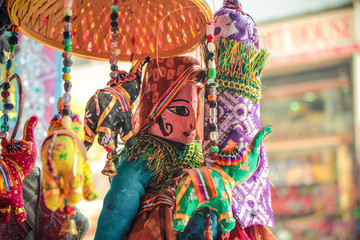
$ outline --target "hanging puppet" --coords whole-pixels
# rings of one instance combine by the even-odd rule
[[[148,64],[140,95],[140,103],[133,119],[136,143],[133,149],[124,149],[119,156],[119,164],[117,168],[117,174],[113,179],[111,187],[104,200],[104,205],[99,218],[95,239],[122,239],[127,232],[126,239],[175,239],[175,234],[172,224],[172,209],[174,205],[174,193],[169,186],[173,180],[181,174],[184,168],[190,169],[204,165],[200,140],[202,128],[201,109],[201,103],[200,98],[202,87],[201,81],[204,76],[198,61],[190,57],[172,57],[155,59]]]
[[[214,42],[216,47],[214,58],[216,63],[216,79],[209,79],[210,83],[217,86],[217,105],[211,103],[209,97],[212,93],[207,92],[205,97],[208,101],[205,111],[205,123],[204,148],[206,159],[210,159],[212,142],[210,133],[212,126],[211,106],[217,108],[218,144],[220,150],[225,149],[234,141],[241,147],[247,148],[253,138],[260,128],[260,110],[259,101],[261,97],[261,86],[260,77],[264,66],[269,59],[269,55],[266,50],[258,49],[259,37],[254,20],[242,10],[241,4],[236,0],[224,0],[224,5],[214,16],[214,27],[213,31],[215,36]],[[249,179],[233,189],[233,202],[232,206],[233,214],[243,228],[251,227],[256,230],[260,226],[274,227],[268,175],[268,164],[265,150],[262,145],[260,152],[260,158],[259,167]]]

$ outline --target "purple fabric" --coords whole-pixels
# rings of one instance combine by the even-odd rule
[[[270,191],[268,177],[268,164],[264,146],[262,146],[259,166],[254,175],[245,182],[235,187],[233,191],[233,209],[234,217],[238,219],[244,228],[254,225],[264,225],[270,227],[274,227],[273,212],[272,214]],[[219,92],[217,96],[217,111],[219,139],[218,143],[220,150],[227,145],[228,140],[232,140],[239,143],[240,147],[248,147],[256,133],[260,130],[260,112],[259,103],[255,104],[249,99],[232,94]],[[205,159],[210,160],[210,155],[209,150],[211,143],[209,135],[210,131],[209,120],[209,105],[205,102],[205,107],[204,120],[205,124],[204,137],[204,146]],[[206,92],[205,100],[207,98],[208,92]]]
[[[242,8],[242,4],[237,0],[224,0],[223,5],[224,7],[231,8]]]
[[[239,7],[241,10],[241,4],[236,0],[225,0],[224,5],[221,9],[214,14],[215,37],[222,37],[243,42],[258,48],[259,40],[257,29],[254,21],[251,16],[243,12],[238,9]]]

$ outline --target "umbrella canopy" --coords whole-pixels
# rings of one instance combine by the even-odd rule
[[[204,36],[206,32],[207,25],[212,19],[212,14],[207,4],[201,0],[123,0],[118,2],[119,41],[120,54],[117,59],[125,61],[142,59],[148,56],[153,57],[166,57],[181,54],[188,51],[196,46]],[[112,0],[74,0],[72,21],[73,27],[73,54],[80,57],[99,60],[107,60],[111,57],[110,36],[110,19]],[[64,12],[63,1],[33,0],[8,0],[8,13],[14,26],[19,26],[19,31],[36,41],[57,50],[63,51],[63,23]]]

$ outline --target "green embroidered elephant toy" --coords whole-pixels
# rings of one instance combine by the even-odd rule
[[[65,199],[71,207],[84,198],[89,201],[94,200],[97,196],[97,192],[93,184],[93,180],[89,165],[86,159],[86,152],[82,142],[80,139],[84,139],[84,131],[78,116],[74,114],[72,117],[71,129],[65,129],[62,124],[60,115],[55,115],[50,124],[48,132],[48,137],[45,139],[41,148],[41,158],[43,165],[45,203],[48,208],[54,211],[60,208],[61,210],[65,207]]]
[[[216,161],[214,161],[213,166],[208,166],[189,170],[185,170],[186,174],[180,181],[176,191],[176,211],[173,222],[174,229],[183,232],[191,216],[200,208],[208,207],[214,211],[218,218],[219,225],[218,226],[219,230],[226,233],[234,229],[236,223],[232,213],[232,190],[234,186],[247,180],[256,170],[258,166],[261,143],[268,134],[272,132],[272,126],[266,126],[257,133],[248,149],[240,149],[237,143],[229,140],[228,145],[220,152]]]

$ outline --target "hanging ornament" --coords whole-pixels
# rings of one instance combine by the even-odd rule
[[[55,115],[50,124],[47,137],[44,141],[41,148],[41,159],[43,163],[43,168],[44,200],[47,207],[53,211],[60,209],[63,211],[65,220],[60,231],[60,235],[76,235],[78,234],[75,222],[73,218],[77,213],[73,206],[83,199],[90,201],[97,198],[97,193],[93,183],[92,175],[86,157],[86,151],[82,141],[78,138],[85,135],[79,117],[71,112],[71,96],[70,92],[72,87],[71,79],[72,53],[72,40],[73,32],[72,17],[73,13],[72,8],[73,4],[73,0],[65,0],[64,5],[63,44],[64,46],[62,55],[63,61],[62,75],[64,92],[57,105],[59,115]]]
[[[18,40],[18,36],[17,27],[13,27],[9,39],[9,51],[7,57],[4,83],[1,84],[2,91],[1,95],[3,104],[3,114],[1,118],[1,131],[0,135],[2,148],[0,162],[0,200],[1,204],[0,213],[0,222],[5,223],[9,222],[11,213],[12,210],[17,222],[25,222],[27,215],[24,207],[24,203],[22,191],[22,183],[24,179],[31,171],[35,163],[37,154],[34,136],[34,129],[38,121],[37,117],[33,116],[25,123],[24,130],[24,138],[20,140],[15,140],[18,128],[21,121],[23,108],[23,101],[22,86],[20,77],[16,74],[11,75],[10,71],[14,61],[15,55],[15,50]],[[16,79],[19,92],[19,100],[17,120],[10,140],[8,141],[7,139],[9,127],[9,119],[8,112],[14,108],[13,104],[9,102],[9,98],[10,94],[9,90],[11,81]]]

